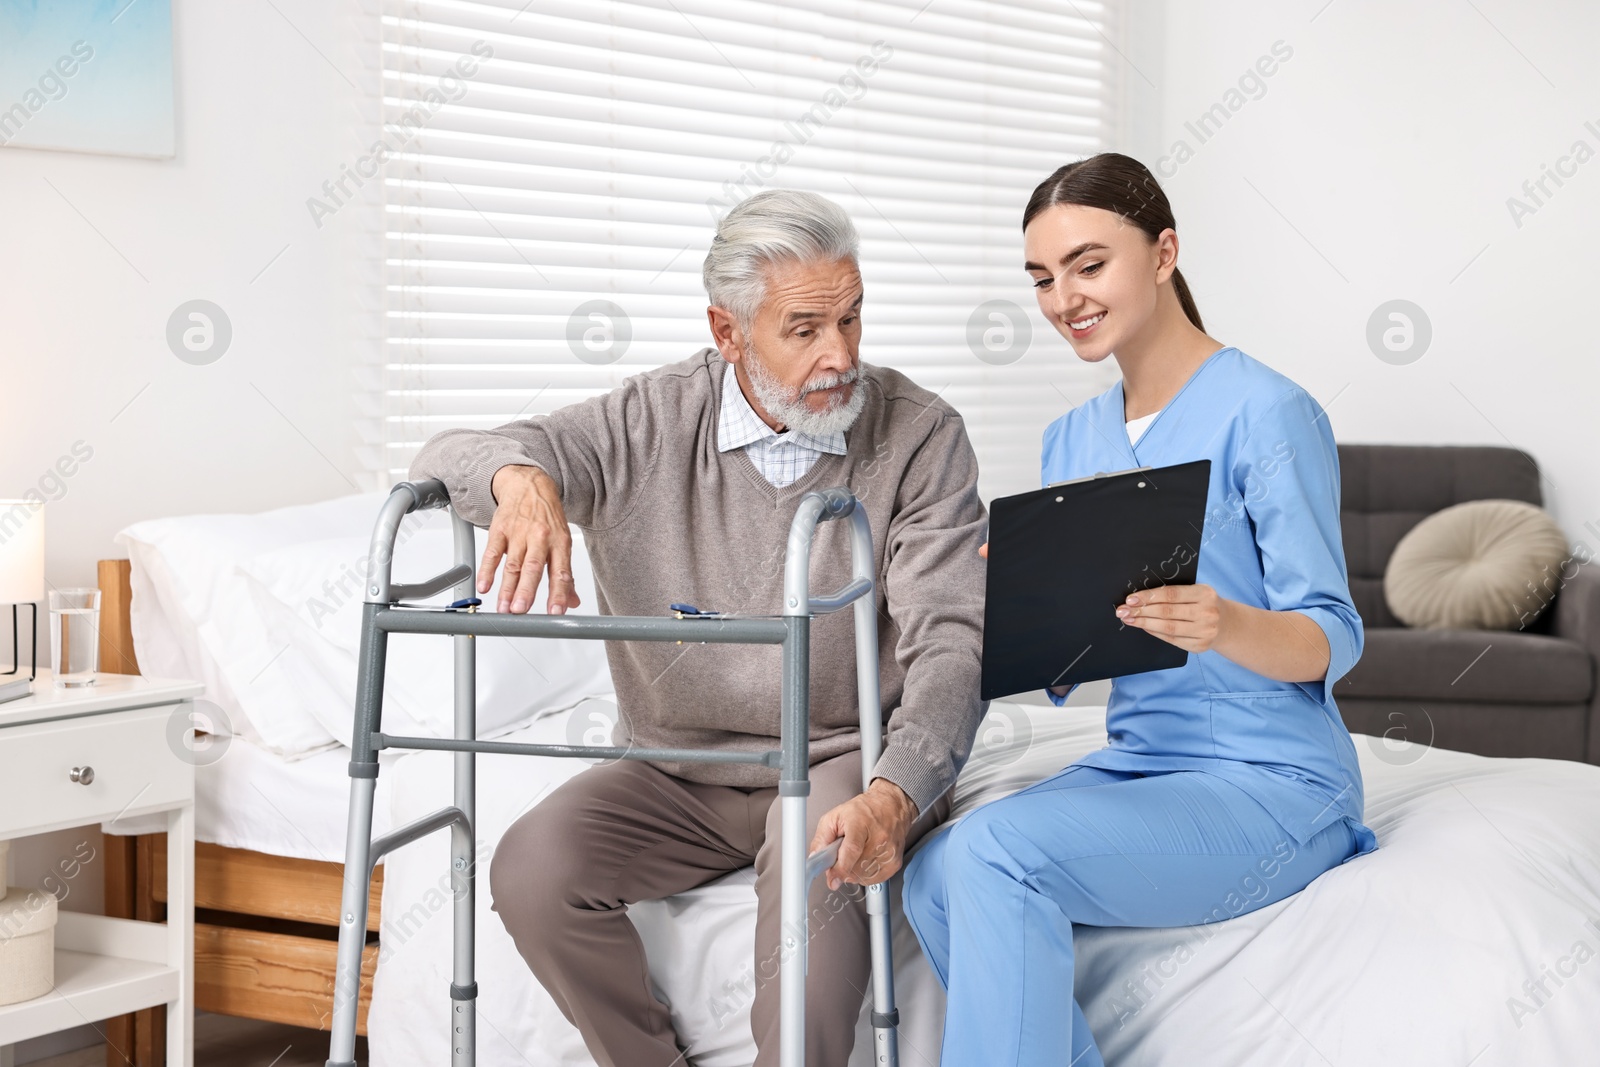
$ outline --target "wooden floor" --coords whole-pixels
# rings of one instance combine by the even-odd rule
[[[195,1018],[195,1067],[325,1067],[329,1048],[329,1035],[325,1032],[201,1012]],[[97,1046],[35,1062],[28,1067],[106,1067],[107,1059],[104,1045]],[[357,1038],[356,1058],[359,1063],[367,1062],[366,1038]]]

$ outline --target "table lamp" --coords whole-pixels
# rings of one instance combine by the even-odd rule
[[[0,674],[0,700],[9,698],[6,675],[17,675],[20,669],[19,646],[18,605],[27,604],[32,610],[32,628],[30,682],[37,675],[38,602],[44,598],[44,505],[37,501],[0,499],[0,605],[10,604],[12,613],[13,668]],[[18,679],[16,696],[27,695],[32,685],[22,686]]]

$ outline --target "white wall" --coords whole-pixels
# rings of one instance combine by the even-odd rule
[[[177,158],[156,160],[0,148],[5,254],[0,260],[0,441],[0,498],[38,488],[47,495],[47,576],[51,585],[94,584],[94,560],[115,555],[114,532],[142,518],[208,510],[249,510],[356,492],[352,363],[376,338],[378,214],[353,204],[316,229],[304,202],[370,142],[359,123],[373,111],[374,78],[359,51],[377,30],[363,31],[355,4],[299,0],[211,3],[176,1],[174,11]],[[198,297],[216,302],[232,320],[232,345],[216,363],[197,367],[178,360],[166,343],[166,319],[179,304]],[[80,440],[94,452],[58,489],[49,472]]]
[[[1136,105],[1134,151],[1154,166],[1180,136],[1196,150],[1165,182],[1179,216],[1185,267],[1212,332],[1290,374],[1323,400],[1341,440],[1516,443],[1545,466],[1551,507],[1573,536],[1600,514],[1600,486],[1587,479],[1586,403],[1600,370],[1585,348],[1578,315],[1591,284],[1585,249],[1600,223],[1600,161],[1587,165],[1518,229],[1504,202],[1581,137],[1600,150],[1583,121],[1600,118],[1599,77],[1582,50],[1600,28],[1593,5],[1431,2],[1210,0],[1203,4],[1137,0],[1166,30],[1128,50],[1141,71],[1125,73]],[[0,497],[42,487],[50,494],[48,579],[56,585],[93,582],[93,560],[114,554],[113,532],[138,518],[203,510],[256,509],[365,489],[355,455],[354,367],[376,349],[380,215],[368,204],[351,205],[316,229],[304,202],[363,149],[375,82],[363,54],[375,34],[356,3],[178,3],[174,14],[179,156],[165,161],[0,149],[6,256],[0,258]],[[1429,352],[1410,366],[1385,365],[1366,348],[1365,321],[1379,303],[1399,296],[1421,304],[1435,328]],[[194,367],[177,360],[164,341],[167,315],[189,298],[213,299],[233,320],[233,345],[216,364]],[[1203,145],[1185,128],[1281,39],[1294,55]],[[57,489],[48,473],[81,440],[94,455]]]
[[[1572,0],[1517,5],[1509,0],[1387,0],[1211,0],[1201,3],[1166,1],[1161,67],[1149,71],[1161,113],[1143,116],[1134,150],[1153,168],[1181,137],[1196,151],[1164,181],[1179,220],[1183,264],[1210,333],[1285,372],[1322,400],[1339,441],[1512,445],[1530,452],[1546,474],[1546,504],[1572,537],[1600,549],[1587,521],[1600,526],[1600,479],[1593,478],[1592,412],[1600,381],[1588,320],[1596,302],[1593,248],[1600,233],[1600,158],[1592,159],[1517,227],[1505,202],[1581,139],[1600,153],[1600,79],[1591,50],[1600,36],[1600,7]],[[1365,339],[1367,317],[1382,303],[1397,297],[1418,303],[1433,323],[1432,345],[1416,363],[1392,366],[1376,358]],[[1249,100],[1203,145],[1184,127],[1222,97],[1280,39],[1292,50],[1258,98]]]
[[[0,148],[0,483],[0,498],[38,489],[47,500],[47,581],[56,587],[95,583],[95,560],[122,555],[111,540],[117,529],[143,518],[201,511],[250,510],[322,499],[363,489],[355,456],[353,378],[357,364],[376,350],[380,216],[367,204],[351,204],[316,229],[304,202],[365,149],[364,121],[373,122],[376,81],[361,51],[375,46],[376,23],[355,4],[302,0],[202,2],[173,0],[177,158],[157,160]],[[219,304],[233,323],[232,345],[216,363],[195,367],[176,358],[165,340],[167,318],[180,303],[197,297]],[[35,888],[87,835],[99,853],[101,835],[91,829],[18,841],[12,856],[12,883]],[[99,910],[103,866],[97,856],[62,906]],[[19,1048],[19,1061],[98,1037],[88,1030]],[[50,471],[81,440],[93,456],[58,483]]]

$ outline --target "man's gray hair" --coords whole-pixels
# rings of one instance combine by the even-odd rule
[[[720,221],[702,270],[702,279],[712,305],[727,309],[747,331],[765,295],[765,268],[779,261],[809,262],[819,260],[858,259],[859,236],[849,216],[837,204],[818,194],[797,190],[777,189],[758,192],[731,209]]]

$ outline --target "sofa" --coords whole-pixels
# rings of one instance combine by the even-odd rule
[[[1423,518],[1448,506],[1477,499],[1513,499],[1543,506],[1543,489],[1537,464],[1528,453],[1509,447],[1348,444],[1338,446],[1341,469],[1343,538],[1353,601],[1364,622],[1365,646],[1359,661],[1334,687],[1335,700],[1350,731],[1491,756],[1543,757],[1600,763],[1600,697],[1595,680],[1600,656],[1600,560],[1580,567],[1579,561],[1596,554],[1572,543],[1572,560],[1548,582],[1551,601],[1534,621],[1517,631],[1433,630],[1407,628],[1389,610],[1383,592],[1384,571],[1399,540]]]

